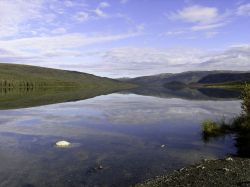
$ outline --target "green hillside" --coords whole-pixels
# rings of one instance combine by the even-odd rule
[[[100,89],[101,88],[105,90],[113,90],[126,89],[134,86],[133,85],[125,83],[115,80],[107,78],[100,77],[89,74],[72,71],[61,70],[48,68],[24,65],[8,64],[0,64],[0,88],[21,88],[26,87],[30,88],[45,87],[75,87],[79,88],[92,89],[96,88]]]

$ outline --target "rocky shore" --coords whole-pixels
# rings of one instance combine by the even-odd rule
[[[135,185],[135,187],[184,187],[188,186],[191,187],[208,187],[217,186],[221,187],[242,186],[250,186],[250,159],[244,158],[233,158],[229,157],[225,159],[213,160],[204,160],[201,164],[191,166],[175,171],[171,174],[166,176],[160,176],[148,181],[144,183]]]

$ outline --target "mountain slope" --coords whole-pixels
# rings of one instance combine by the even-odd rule
[[[165,79],[173,75],[174,74],[168,73],[164,74],[161,74],[149,76],[145,76],[133,78],[130,78],[118,79],[122,81],[131,83],[141,85],[154,85],[154,86],[158,85],[158,86],[163,84]]]
[[[79,72],[62,70],[47,68],[33,66],[12,64],[0,64],[0,87],[7,87],[11,88],[24,87],[76,87],[90,89],[98,88],[102,88],[105,90],[109,90],[124,89],[128,88],[133,87],[133,85],[107,78],[95,76],[90,74],[82,73]]]

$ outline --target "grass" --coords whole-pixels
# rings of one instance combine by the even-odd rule
[[[220,129],[217,123],[210,120],[206,120],[204,121],[203,121],[202,125],[202,129],[205,134],[208,134],[213,135],[211,134],[215,135],[218,134]]]
[[[216,88],[231,89],[244,89],[246,83],[248,83],[249,85],[250,82],[236,81],[238,82],[229,82],[213,84],[205,84],[202,86],[209,88]]]

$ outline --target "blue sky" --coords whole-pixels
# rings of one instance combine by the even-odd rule
[[[250,1],[244,0],[137,0],[108,0],[104,1],[94,0],[0,0],[0,62],[26,64],[81,71],[107,77],[131,77],[170,72],[180,72],[190,70],[209,70],[216,69],[239,70],[250,70]]]

